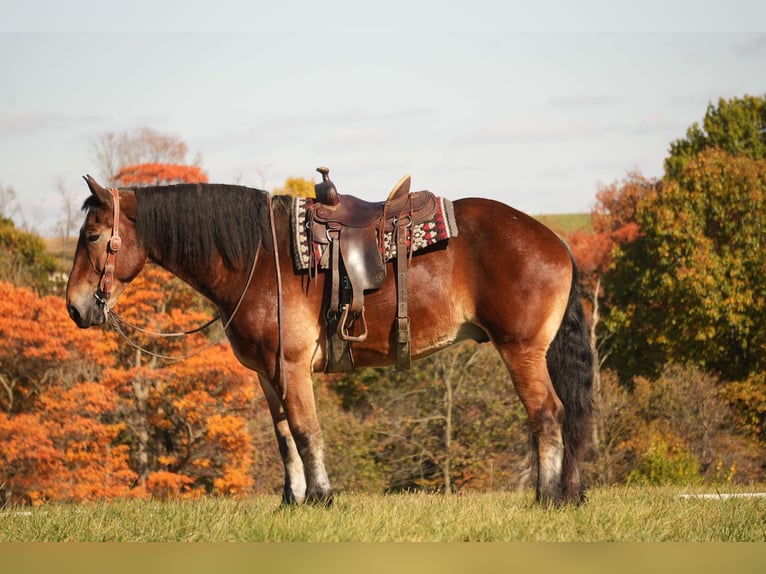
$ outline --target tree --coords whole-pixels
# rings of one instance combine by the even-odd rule
[[[766,160],[754,159],[744,154],[734,156],[712,147],[690,159],[676,178],[666,178],[662,191],[639,202],[635,217],[641,234],[633,241],[618,246],[607,280],[610,294],[607,323],[614,336],[610,361],[627,381],[635,374],[656,375],[666,362],[692,363],[714,371],[727,381],[741,380],[766,368],[766,286],[763,280],[766,269],[763,247],[766,243]]]
[[[67,186],[64,180],[60,179],[56,185],[58,193],[62,201],[63,215],[56,225],[57,229],[60,233],[61,238],[67,243],[70,238],[70,234],[77,229],[78,210],[79,206],[75,201],[75,195]]]
[[[207,181],[207,175],[197,166],[193,166],[178,164],[154,163],[145,163],[141,164],[130,165],[119,170],[113,177],[116,186],[142,186],[169,185],[179,183],[195,183]]]
[[[315,197],[314,182],[301,178],[288,177],[283,187],[274,190],[274,194],[279,195],[289,195],[295,197]]]
[[[127,450],[114,442],[122,426],[110,417],[116,400],[109,390],[93,382],[102,368],[113,361],[114,338],[100,331],[81,331],[74,328],[66,313],[63,299],[53,296],[42,297],[26,288],[0,282],[0,336],[4,342],[0,349],[0,413],[0,492],[7,502],[36,502],[46,500],[81,500],[124,495],[135,477],[127,466]]]
[[[392,374],[383,369],[366,369],[334,380],[332,384],[345,406],[364,420],[371,432],[378,468],[383,472],[388,491],[417,490],[455,492],[470,488],[483,489],[510,488],[524,484],[530,472],[527,424],[520,401],[516,398],[506,370],[492,347],[464,344],[443,351],[416,364],[412,371]],[[329,432],[327,442],[333,442]]]
[[[4,342],[0,349],[0,382],[3,388],[0,397],[0,410],[10,415],[32,411],[37,404],[40,394],[52,384],[72,385],[78,380],[93,378],[100,368],[113,362],[112,353],[116,347],[114,338],[97,331],[82,331],[75,329],[66,313],[63,299],[55,296],[41,297],[30,289],[0,282],[0,336]]]
[[[15,189],[10,185],[0,185],[0,219],[10,219],[20,214],[20,207]]]
[[[168,134],[164,134],[150,128],[145,127],[129,132],[106,132],[97,137],[91,146],[94,159],[99,169],[101,177],[111,185],[116,185],[115,176],[126,166],[142,164],[185,164],[188,147],[185,142],[176,136]]]
[[[726,381],[742,379],[761,368],[764,342],[763,323],[762,253],[764,234],[763,209],[766,145],[766,98],[746,96],[709,105],[701,126],[695,122],[687,131],[686,137],[672,142],[665,164],[665,177],[652,193],[640,195],[634,209],[635,232],[613,252],[613,260],[604,282],[606,289],[605,323],[612,336],[610,363],[626,382],[635,374],[656,375],[667,361],[690,362],[717,372]]]
[[[103,383],[120,397],[119,414],[125,425],[123,438],[131,447],[132,466],[138,474],[141,493],[157,496],[206,493],[239,494],[248,492],[253,487],[253,472],[254,449],[247,427],[247,420],[252,416],[257,383],[256,375],[237,363],[227,345],[218,345],[190,359],[153,368],[149,366],[111,370],[106,373]]]
[[[743,381],[738,381],[728,384],[724,390],[724,395],[735,410],[738,423],[745,435],[759,443],[762,447],[766,447],[766,372],[762,372],[753,374]]]
[[[25,285],[36,290],[41,293],[48,293],[51,288],[49,277],[56,269],[56,260],[47,253],[45,244],[39,236],[21,230],[16,227],[11,219],[0,216],[0,276],[6,281],[10,281],[18,285]]]
[[[630,463],[622,469],[632,481],[653,483],[670,482],[704,482],[756,481],[762,479],[763,449],[746,439],[736,427],[735,415],[722,390],[722,384],[716,377],[693,367],[667,364],[657,378],[636,377],[630,394],[630,401],[621,414],[634,422],[631,434],[619,447]]]
[[[680,178],[684,166],[693,158],[708,148],[717,148],[734,155],[744,154],[754,159],[766,159],[766,97],[758,97],[746,95],[741,98],[733,98],[729,100],[719,99],[717,106],[709,104],[701,127],[696,121],[687,131],[686,136],[671,143],[669,156],[665,162],[666,176],[672,179]]]

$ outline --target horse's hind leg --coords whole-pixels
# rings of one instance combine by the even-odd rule
[[[547,369],[545,347],[531,348],[522,345],[508,344],[498,349],[510,372],[513,383],[529,417],[538,464],[536,491],[537,500],[544,504],[557,504],[563,501],[562,478],[562,470],[564,451],[562,435],[562,427],[564,408],[554,389]]]
[[[291,504],[302,503],[306,497],[306,481],[303,464],[291,432],[283,406],[282,401],[266,377],[258,376],[267,401],[273,421],[280,454],[284,465],[285,476],[282,500],[284,504]]]

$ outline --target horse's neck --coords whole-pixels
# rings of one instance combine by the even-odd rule
[[[267,249],[261,244],[251,259],[240,263],[234,268],[227,268],[220,254],[216,253],[211,261],[205,262],[186,268],[180,262],[152,258],[153,262],[162,267],[208,299],[217,307],[225,312],[237,306],[245,290],[249,284],[263,288],[262,282],[274,276],[273,250]],[[279,267],[285,265],[284,260]]]
[[[221,288],[222,286],[236,284],[241,273],[236,270],[227,269],[223,264],[220,256],[216,255],[212,261],[198,264],[188,269],[176,261],[152,258],[152,261],[188,285],[218,306],[225,305],[226,297]]]

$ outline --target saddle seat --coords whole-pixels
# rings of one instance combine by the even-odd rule
[[[438,199],[429,191],[409,192],[411,177],[405,176],[397,183],[386,201],[368,202],[354,196],[338,194],[326,168],[317,168],[324,180],[315,185],[316,201],[310,206],[309,221],[309,234],[313,243],[329,245],[321,262],[314,262],[314,269],[321,263],[332,270],[331,300],[327,311],[328,361],[327,370],[331,372],[354,370],[349,343],[364,341],[368,335],[364,314],[364,292],[379,288],[387,278],[384,257],[386,232],[396,243],[397,291],[397,367],[401,369],[412,366],[409,351],[409,319],[407,315],[407,293],[406,289],[409,231],[413,225],[430,220],[438,210]],[[358,318],[360,322],[359,333],[353,335],[354,323]],[[323,260],[329,256],[330,262]]]

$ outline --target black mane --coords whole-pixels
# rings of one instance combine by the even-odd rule
[[[176,261],[184,266],[190,266],[210,260],[216,252],[220,253],[226,266],[231,268],[251,262],[260,244],[271,247],[271,235],[267,192],[239,186],[201,183],[139,188],[135,189],[137,200],[137,213],[136,226],[138,239],[148,250],[156,249],[162,258]],[[283,209],[284,200],[275,198],[274,207]]]

